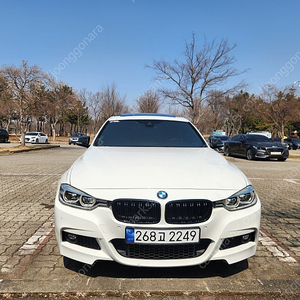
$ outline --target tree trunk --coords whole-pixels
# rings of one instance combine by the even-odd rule
[[[55,125],[54,123],[51,123],[52,136],[52,140],[55,141],[56,140],[56,136]]]
[[[284,144],[284,131],[285,127],[283,121],[281,124],[281,143]]]

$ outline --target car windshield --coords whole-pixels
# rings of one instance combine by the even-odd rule
[[[262,135],[258,135],[248,134],[250,135],[246,135],[246,139],[247,141],[262,142],[271,142],[271,140],[267,137]]]
[[[26,135],[33,136],[35,136],[39,134],[36,132],[28,132],[30,133],[26,133]]]
[[[95,141],[94,146],[100,146],[127,147],[207,147],[205,142],[190,123],[186,122],[159,120],[123,120],[121,121],[111,121],[107,123],[98,135]]]
[[[226,141],[231,137],[227,136],[215,136],[218,138],[223,141]]]

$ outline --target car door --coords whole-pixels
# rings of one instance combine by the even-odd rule
[[[40,133],[40,138],[41,142],[40,140],[41,143],[46,143],[46,135],[42,133]]]
[[[239,136],[241,135],[237,135],[233,137],[228,141],[227,145],[229,146],[230,153],[233,155],[237,155],[239,146]]]
[[[238,154],[241,156],[246,157],[246,156],[248,145],[246,137],[244,135],[240,135],[239,140],[240,143],[239,144]]]

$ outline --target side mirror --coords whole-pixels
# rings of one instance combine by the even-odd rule
[[[84,137],[79,137],[77,143],[76,141],[76,145],[88,148],[89,146],[90,141],[90,137],[88,136],[82,136]]]

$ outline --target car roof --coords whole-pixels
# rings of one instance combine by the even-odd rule
[[[108,121],[113,121],[132,120],[166,120],[173,121],[190,122],[186,119],[181,117],[177,117],[173,115],[165,114],[145,113],[135,113],[133,114],[123,114],[119,116],[113,116],[108,119]]]

